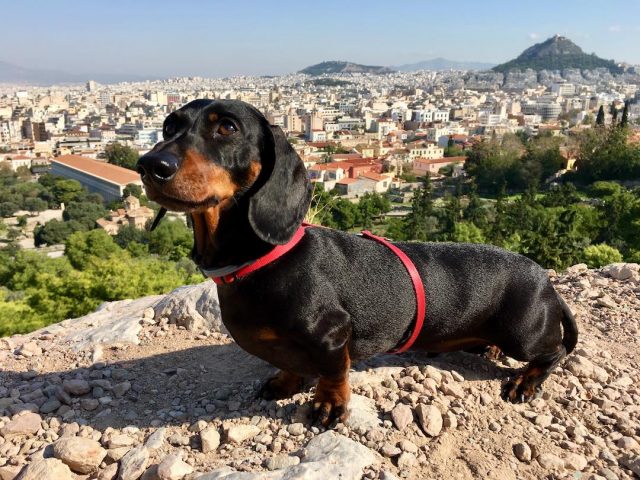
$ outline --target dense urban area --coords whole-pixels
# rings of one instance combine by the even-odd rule
[[[0,86],[0,334],[19,332],[89,312],[103,302],[164,292],[176,286],[202,279],[188,256],[193,240],[185,216],[173,215],[152,233],[147,228],[159,207],[146,199],[134,162],[162,138],[162,123],[167,114],[197,98],[244,100],[260,109],[271,123],[282,128],[307,167],[315,192],[308,220],[339,229],[354,231],[366,228],[396,240],[488,242],[525,254],[548,268],[561,270],[580,261],[594,267],[618,261],[640,262],[640,73],[630,65],[589,69],[532,70],[377,72],[338,62],[324,62],[303,73],[275,77],[185,78],[105,85],[89,80],[84,85],[41,86]],[[569,42],[561,36],[547,42]]]

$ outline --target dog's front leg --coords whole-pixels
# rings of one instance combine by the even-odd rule
[[[350,397],[350,387],[348,379],[348,375],[351,363],[347,346],[346,344],[339,352],[335,352],[336,357],[333,362],[334,372],[330,374],[321,376],[317,385],[313,403],[312,419],[314,423],[319,423],[326,427],[335,422],[345,422],[349,414],[348,405]]]

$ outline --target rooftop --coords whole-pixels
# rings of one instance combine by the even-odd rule
[[[122,185],[126,185],[130,183],[141,184],[140,175],[134,171],[125,168],[78,155],[64,155],[59,157],[52,159],[52,165],[57,163],[82,172],[108,181],[115,184]]]

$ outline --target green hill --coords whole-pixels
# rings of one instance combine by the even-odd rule
[[[536,44],[528,48],[517,58],[503,64],[495,66],[492,70],[504,73],[510,70],[519,70],[532,69],[537,71],[542,70],[561,70],[567,68],[589,69],[606,68],[612,73],[621,73],[622,69],[614,61],[603,59],[594,54],[585,54],[581,48],[565,37],[557,35],[541,43]]]
[[[387,67],[379,66],[369,66],[343,61],[326,61],[302,69],[299,73],[302,73],[310,75],[316,75],[342,73],[375,73],[373,74],[389,73],[393,71]]]

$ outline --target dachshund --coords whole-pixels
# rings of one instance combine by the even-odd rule
[[[136,163],[148,197],[166,209],[188,213],[194,230],[193,259],[205,274],[221,280],[218,291],[223,323],[241,348],[279,368],[279,373],[265,382],[260,394],[267,399],[287,398],[300,390],[308,377],[319,377],[313,400],[312,421],[327,426],[347,419],[350,394],[348,377],[351,364],[397,348],[412,337],[412,348],[434,353],[495,346],[509,357],[530,363],[518,374],[503,385],[502,396],[506,401],[523,402],[535,397],[543,381],[577,343],[578,330],[570,309],[556,292],[545,271],[531,259],[499,248],[480,244],[425,242],[386,242],[327,228],[301,225],[311,202],[312,190],[304,164],[279,127],[271,126],[257,109],[241,101],[200,99],[189,103],[167,116],[163,126],[163,140]],[[259,262],[284,246],[286,251],[267,262]],[[409,258],[410,267],[399,258],[400,253]],[[423,288],[420,292],[411,271]],[[244,268],[247,274],[233,276]]]

